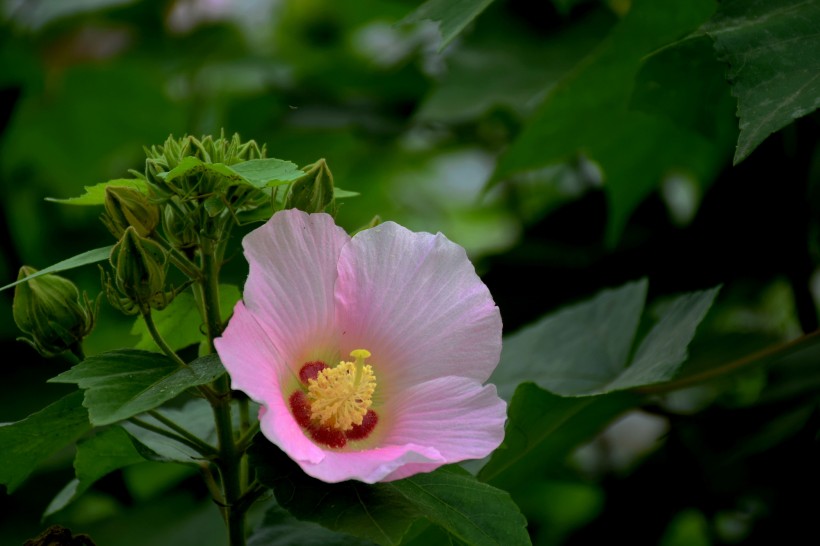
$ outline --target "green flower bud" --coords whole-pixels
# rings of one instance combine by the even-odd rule
[[[77,347],[80,343],[93,329],[95,311],[86,294],[81,297],[78,288],[69,280],[53,274],[46,274],[16,285],[13,303],[13,317],[18,327],[32,339],[24,339],[45,356],[52,356]],[[24,265],[19,271],[18,280],[23,279],[37,272],[32,268]]]
[[[163,230],[165,237],[175,248],[182,249],[189,249],[195,247],[198,243],[198,230],[194,220],[195,216],[192,213],[186,216],[176,207],[169,203],[164,209],[162,219]]]
[[[114,270],[114,283],[108,280],[106,290],[111,304],[127,313],[146,312],[151,308],[162,309],[174,298],[164,291],[168,266],[166,253],[160,245],[153,241],[140,237],[133,226],[126,229],[121,239],[112,249],[109,260]]]
[[[285,202],[285,209],[296,208],[311,213],[324,211],[330,207],[332,212],[334,201],[334,184],[332,174],[324,158],[302,169],[306,174],[292,183],[289,193]]]
[[[110,186],[105,188],[105,213],[102,217],[102,221],[113,235],[119,239],[129,226],[133,226],[140,237],[150,237],[153,233],[160,221],[160,210],[158,206],[150,201],[146,195],[137,190],[131,188],[115,186]]]

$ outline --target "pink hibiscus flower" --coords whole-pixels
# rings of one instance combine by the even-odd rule
[[[483,385],[499,361],[502,329],[499,311],[462,249],[440,234],[414,233],[390,221],[350,237],[328,215],[289,210],[278,213],[242,241],[250,270],[243,297],[216,347],[235,388],[262,405],[259,416],[262,433],[300,465],[307,474],[330,483],[353,479],[369,483],[399,479],[421,472],[429,472],[444,464],[488,456],[503,440],[506,406],[492,385]]]

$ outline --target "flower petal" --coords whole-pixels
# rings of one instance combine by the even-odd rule
[[[476,274],[463,249],[440,234],[414,233],[391,221],[357,234],[342,250],[339,259],[336,293],[338,319],[342,334],[341,348],[343,353],[359,348],[367,348],[372,354],[371,363],[379,378],[391,391],[442,376],[464,376],[484,383],[498,363],[501,347],[501,317],[487,288]]]
[[[395,415],[391,428],[384,440],[384,444],[417,444],[434,446],[448,464],[469,459],[479,459],[488,455],[499,446],[503,439],[506,416],[506,403],[498,397],[494,385],[483,386],[471,379],[451,376],[439,378],[413,386],[394,395],[390,401],[391,410]],[[416,473],[411,468],[397,470],[389,479],[395,479]]]
[[[389,445],[361,451],[326,451],[324,459],[317,464],[295,457],[294,459],[308,475],[329,483],[336,483],[352,479],[368,483],[376,483],[393,474],[403,467],[410,465],[432,465],[431,471],[447,462],[435,448],[412,444],[405,445]]]
[[[244,391],[251,399],[263,405],[260,411],[261,429],[266,437],[285,451],[292,457],[319,463],[324,457],[323,451],[306,437],[292,416],[282,393],[281,381],[284,377],[282,360],[267,334],[257,322],[255,318],[240,301],[235,308],[233,316],[221,337],[214,341],[223,364],[230,375],[233,389]]]
[[[266,224],[246,236],[243,243],[250,270],[243,297],[247,307],[270,337],[279,354],[288,360],[289,367],[297,367],[309,360],[328,355],[315,354],[332,347],[332,357],[337,358],[337,329],[335,319],[333,290],[337,275],[336,266],[341,249],[349,239],[344,230],[336,226],[331,216],[324,214],[309,214],[296,210],[277,212]]]

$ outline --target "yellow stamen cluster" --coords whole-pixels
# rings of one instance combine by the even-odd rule
[[[372,402],[372,397],[376,387],[376,380],[371,366],[363,363],[370,355],[369,351],[362,349],[351,351],[350,356],[355,357],[355,363],[342,361],[338,366],[323,369],[315,379],[310,379],[308,386],[308,397],[311,403],[311,417],[325,425],[344,431],[352,429],[354,425],[360,425]]]

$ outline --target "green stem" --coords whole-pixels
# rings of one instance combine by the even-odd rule
[[[173,432],[147,422],[135,417],[127,419],[132,423],[144,429],[174,440],[187,446],[192,448],[205,458],[212,457],[215,451],[213,447],[204,444],[204,446],[199,442],[194,442]],[[208,449],[204,449],[205,445]]]
[[[188,364],[181,359],[176,353],[166,342],[157,329],[152,317],[151,311],[149,307],[142,315],[148,330],[155,342],[161,350],[181,367],[188,367]]]
[[[255,422],[249,428],[239,439],[237,442],[237,449],[240,453],[244,453],[250,446],[252,442],[255,435],[259,432],[260,426],[259,422]]]
[[[152,240],[154,240],[163,247],[164,250],[168,253],[168,257],[173,265],[192,280],[196,281],[202,278],[202,274],[195,264],[188,259],[185,255],[165,240],[160,237],[158,237]]]
[[[663,394],[689,387],[718,378],[755,365],[762,365],[778,358],[782,358],[803,349],[806,342],[820,337],[820,329],[809,334],[800,337],[789,342],[771,347],[765,349],[719,366],[669,382],[637,388],[634,391],[644,394]]]
[[[228,376],[224,375],[213,383],[212,388],[216,395],[210,402],[213,409],[218,441],[218,454],[217,463],[221,477],[225,516],[230,546],[245,546],[245,517],[247,508],[237,503],[243,494],[242,489],[241,469],[243,454],[237,448],[233,425],[231,406],[231,392]],[[215,352],[214,339],[221,334],[222,328],[219,301],[219,272],[221,261],[215,242],[221,241],[224,234],[220,227],[211,225],[213,232],[206,231],[200,239],[200,252],[202,277],[199,281],[202,311],[211,352]]]
[[[156,420],[181,436],[189,440],[193,444],[200,446],[200,453],[208,453],[211,455],[216,455],[218,451],[214,447],[168,418],[156,411],[152,411],[146,412]]]

